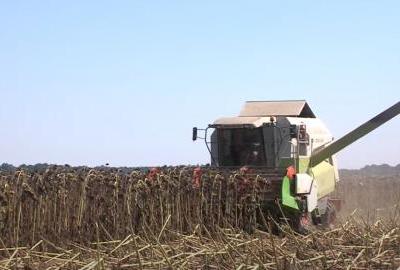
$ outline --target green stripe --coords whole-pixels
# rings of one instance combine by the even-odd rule
[[[289,176],[285,176],[283,179],[282,186],[282,204],[288,207],[293,208],[299,210],[299,208],[294,196],[291,195],[290,187],[291,183],[291,180],[287,177]]]

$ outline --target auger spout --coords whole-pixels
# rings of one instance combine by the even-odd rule
[[[312,154],[310,160],[310,166],[312,167],[317,165],[323,161],[359,139],[377,128],[388,121],[400,114],[400,102],[398,102],[392,106],[374,117],[360,126],[343,136],[339,139],[332,142],[320,148],[315,150]]]

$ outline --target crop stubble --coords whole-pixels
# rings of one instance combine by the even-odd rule
[[[210,170],[204,172],[199,183],[193,176],[193,168],[176,167],[164,169],[147,174],[137,171],[126,173],[116,170],[77,169],[65,167],[52,167],[42,173],[21,171],[1,174],[0,191],[0,228],[1,232],[0,251],[0,269],[102,269],[238,269],[344,269],[396,269],[400,264],[400,242],[399,215],[397,207],[390,218],[372,223],[352,217],[330,230],[316,230],[305,236],[296,233],[285,226],[281,227],[282,233],[278,236],[259,230],[250,235],[242,231],[250,223],[255,223],[255,216],[260,213],[258,207],[261,186],[269,183],[260,176],[242,177],[241,173],[223,174]],[[271,226],[271,221],[264,221],[264,228]]]

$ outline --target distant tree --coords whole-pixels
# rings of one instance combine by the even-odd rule
[[[7,163],[2,163],[0,166],[0,171],[9,172],[14,172],[16,169],[16,167],[11,164]]]

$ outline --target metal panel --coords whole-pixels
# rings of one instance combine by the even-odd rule
[[[269,167],[276,167],[277,163],[276,157],[277,153],[277,146],[278,142],[276,141],[277,137],[275,133],[276,133],[276,127],[272,126],[273,125],[269,125],[264,127],[263,126],[264,145],[266,161],[266,166]]]
[[[270,122],[270,118],[266,117],[225,117],[217,119],[211,126],[213,127],[220,126],[239,126],[237,127],[246,126],[259,127],[263,125],[263,123],[267,123]]]
[[[211,151],[210,150],[211,157],[211,165],[214,166],[218,166],[219,164],[219,154],[217,135],[217,130],[214,130],[211,135],[210,137],[211,141],[211,147],[210,145]]]

